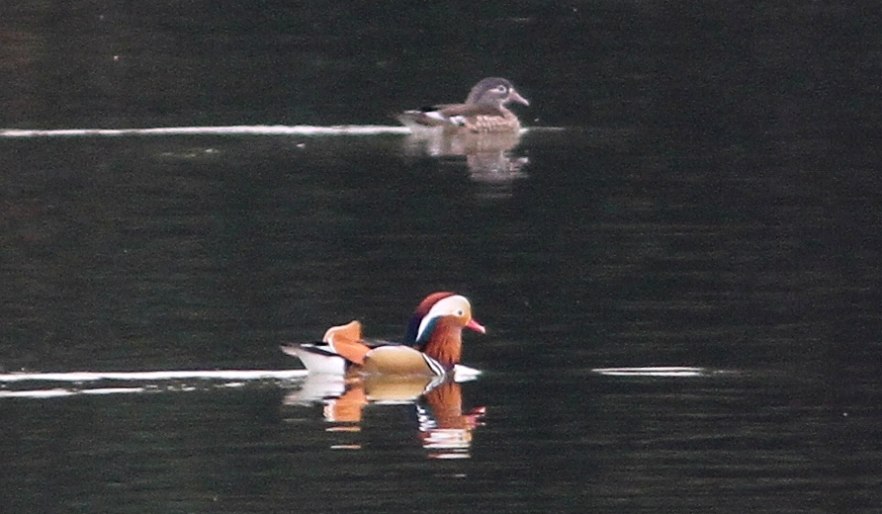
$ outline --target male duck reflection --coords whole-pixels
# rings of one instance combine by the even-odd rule
[[[362,449],[360,434],[363,428],[370,429],[371,423],[365,424],[364,414],[367,407],[379,405],[412,405],[416,410],[417,429],[422,446],[428,451],[428,458],[469,458],[473,431],[484,423],[486,407],[475,407],[465,411],[461,384],[449,377],[372,375],[361,377],[344,377],[337,375],[309,374],[302,388],[287,395],[284,400],[284,405],[291,407],[321,403],[324,420],[330,425],[324,430],[344,435],[348,443],[332,445],[336,449]],[[339,390],[333,384],[335,378],[339,386]]]
[[[459,366],[462,350],[462,330],[467,328],[483,334],[487,329],[472,318],[471,305],[466,297],[450,292],[436,292],[426,297],[417,307],[408,325],[405,341],[401,344],[382,342],[369,342],[362,339],[360,322],[353,321],[345,325],[332,327],[325,333],[322,342],[284,345],[282,349],[285,353],[298,357],[310,372],[354,376],[388,375],[393,376],[443,376],[449,373],[474,370]]]
[[[517,116],[505,106],[513,102],[528,106],[529,102],[517,92],[513,84],[505,78],[490,77],[482,80],[473,87],[464,103],[436,105],[405,111],[397,116],[398,120],[412,129],[421,130],[440,127],[447,133],[517,133],[521,126]]]

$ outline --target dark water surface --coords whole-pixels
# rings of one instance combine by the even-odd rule
[[[533,105],[518,111],[526,125],[563,128],[529,131],[508,151],[463,152],[389,132],[367,136],[169,134],[164,136],[0,137],[0,417],[0,505],[10,512],[560,512],[878,512],[882,501],[882,388],[879,377],[882,342],[882,250],[879,135],[882,42],[871,14],[849,3],[813,2],[793,9],[767,4],[745,9],[714,2],[483,3],[466,8],[380,3],[182,3],[28,2],[0,6],[0,127],[10,129],[123,128],[240,125],[390,125],[389,112],[430,102],[459,100],[475,80],[490,74],[509,76]],[[440,386],[425,396],[393,397],[378,383],[343,389],[301,377],[209,378],[210,370],[289,370],[300,365],[277,350],[280,342],[316,339],[332,324],[360,318],[371,336],[399,338],[410,310],[425,294],[442,288],[467,294],[488,335],[466,334],[464,363],[485,372],[476,380]],[[39,373],[165,371],[190,370],[204,378],[46,379]],[[693,367],[676,373],[650,373],[657,367]],[[14,382],[12,372],[36,373],[35,378]],[[602,372],[602,368],[638,368],[627,374]]]

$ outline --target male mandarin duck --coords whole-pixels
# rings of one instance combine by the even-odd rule
[[[521,126],[517,116],[505,106],[513,101],[529,107],[529,101],[521,96],[510,81],[504,78],[490,77],[482,80],[473,87],[464,103],[436,105],[414,110],[405,111],[397,116],[398,120],[412,129],[422,129],[442,127],[445,133],[517,133]]]
[[[483,334],[487,329],[472,318],[471,305],[466,297],[450,292],[436,292],[426,297],[417,307],[408,325],[404,343],[368,342],[361,337],[361,322],[353,321],[345,325],[332,327],[325,333],[322,342],[286,345],[281,348],[285,353],[299,358],[310,372],[335,374],[378,375],[442,376],[451,371],[459,364],[462,350],[462,329],[467,328]]]

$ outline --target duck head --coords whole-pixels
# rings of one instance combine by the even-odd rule
[[[501,107],[509,103],[515,102],[529,107],[529,101],[520,95],[510,81],[504,78],[490,77],[482,80],[475,85],[471,90],[466,101],[467,104],[473,104],[492,105],[497,107]]]
[[[421,317],[415,333],[414,344],[426,354],[439,362],[446,368],[450,369],[460,362],[462,341],[462,329],[468,328],[482,334],[486,333],[486,328],[472,318],[471,305],[466,297],[451,293],[443,295],[437,293],[426,298],[425,303],[431,299],[435,300],[429,307],[425,315]]]

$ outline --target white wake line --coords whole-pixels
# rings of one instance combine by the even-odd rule
[[[624,376],[647,377],[693,377],[708,376],[716,371],[699,367],[673,367],[632,367],[610,368],[595,368],[591,372],[607,376]]]
[[[175,380],[287,380],[305,378],[308,371],[301,369],[295,370],[220,370],[164,371],[110,372],[87,372],[37,373],[16,373],[0,374],[0,383],[7,383],[37,381],[62,382],[74,383],[102,381],[138,381],[151,382]]]
[[[116,129],[88,128],[54,129],[0,129],[0,138],[35,138],[58,137],[97,137],[191,135],[290,135],[313,136],[362,135],[407,134],[412,132],[405,126],[353,125],[315,126],[305,125],[286,126],[282,125],[239,125],[231,126],[172,127]]]
[[[6,391],[0,390],[0,399],[7,398],[22,398],[39,399],[54,398],[85,395],[102,395],[143,393],[148,392],[147,388],[141,387],[135,387],[133,388],[101,388],[78,390],[73,390],[57,388],[53,389],[23,390]]]
[[[413,133],[408,127],[400,126],[365,125],[341,125],[323,126],[301,125],[288,126],[282,125],[237,125],[231,126],[158,127],[153,128],[106,129],[98,128],[44,129],[0,129],[0,138],[35,138],[100,137],[150,136],[199,135],[287,135],[310,136],[364,136],[389,134],[396,135],[407,135]],[[521,134],[531,131],[564,131],[563,127],[531,127],[522,129]]]

